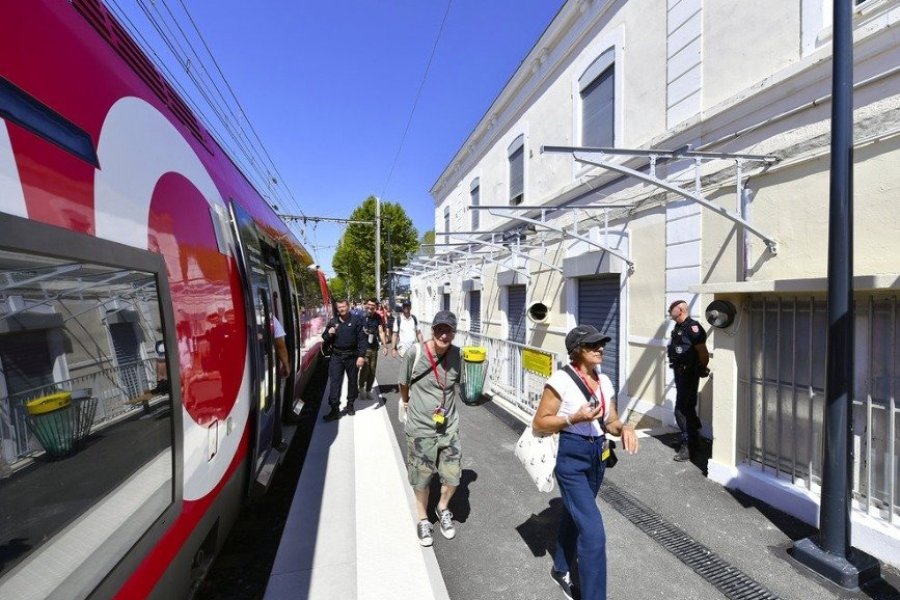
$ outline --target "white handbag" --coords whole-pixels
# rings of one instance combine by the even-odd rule
[[[557,455],[559,434],[546,435],[536,434],[532,426],[528,426],[522,434],[516,444],[514,453],[523,465],[540,492],[548,493],[553,491],[555,486],[554,471]]]

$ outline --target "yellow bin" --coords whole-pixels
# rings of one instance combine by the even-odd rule
[[[486,373],[487,349],[479,346],[467,346],[462,348],[463,364],[463,385],[464,383],[463,401],[469,405],[478,405],[482,394]]]
[[[40,415],[62,409],[70,405],[71,401],[71,392],[59,392],[30,400],[25,405],[27,412],[32,415]]]
[[[25,407],[27,414],[27,421],[32,432],[44,448],[50,457],[57,458],[64,456],[72,451],[74,442],[74,427],[73,418],[75,414],[72,405],[70,392],[58,392],[30,400],[25,403]]]

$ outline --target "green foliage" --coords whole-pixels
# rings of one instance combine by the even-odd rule
[[[423,235],[422,240],[422,244],[435,244],[435,230],[427,230]],[[426,247],[421,250],[420,254],[428,256],[434,256],[435,252],[435,248],[431,247]]]
[[[333,261],[333,268],[345,285],[346,294],[355,299],[372,296],[375,291],[375,225],[359,224],[349,224],[337,245]],[[401,205],[396,203],[381,202],[382,229],[381,234],[381,281],[383,289],[387,287],[389,264],[396,268],[403,265],[407,255],[419,248],[418,233]],[[355,220],[375,221],[376,211],[376,199],[372,195],[352,212],[349,218]],[[376,295],[383,297],[383,290]]]
[[[347,298],[347,283],[339,276],[328,279],[328,285],[332,296],[335,300]]]

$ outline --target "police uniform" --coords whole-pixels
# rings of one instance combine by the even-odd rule
[[[358,368],[356,364],[357,358],[365,358],[367,342],[362,318],[348,314],[347,320],[343,320],[338,316],[329,323],[323,336],[324,341],[333,343],[333,353],[329,363],[329,374],[330,388],[329,403],[334,412],[339,407],[341,390],[345,372],[348,380],[347,408],[351,409],[358,395]],[[335,335],[329,335],[329,329],[335,327]]]
[[[702,425],[696,411],[700,373],[701,369],[699,356],[695,346],[706,342],[707,336],[703,326],[697,321],[689,317],[684,322],[675,324],[667,350],[670,366],[673,370],[676,389],[676,401],[674,415],[681,433],[681,444],[685,445],[693,441]]]

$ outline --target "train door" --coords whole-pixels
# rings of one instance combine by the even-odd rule
[[[266,252],[256,226],[251,217],[237,204],[231,203],[233,220],[240,242],[240,259],[247,287],[245,294],[251,374],[251,424],[253,436],[250,459],[251,471],[250,486],[252,492],[257,482],[266,488],[278,459],[278,452],[272,448],[276,422],[280,417],[276,408],[277,365],[274,346],[273,292],[277,292],[277,279],[273,277],[274,270],[267,259]]]

